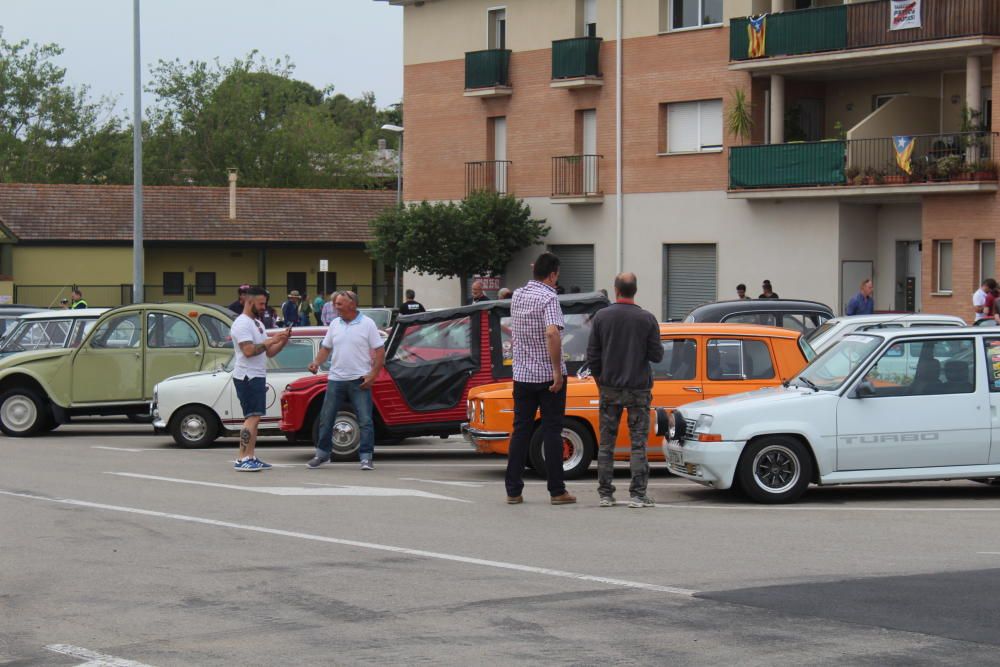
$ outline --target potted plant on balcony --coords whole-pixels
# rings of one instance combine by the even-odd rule
[[[979,181],[993,181],[997,180],[997,164],[992,160],[983,160],[972,165],[972,180]]]
[[[889,173],[890,171],[894,172],[899,170],[894,165],[890,165],[886,173],[885,180],[886,184],[903,184],[907,182],[907,174],[903,173]]]
[[[871,185],[876,184],[878,178],[884,180],[884,175],[879,176],[879,170],[872,166],[868,166],[864,169],[863,176],[863,185]]]
[[[753,129],[752,108],[743,89],[736,88],[732,92],[730,105],[726,118],[726,123],[728,132],[739,139],[741,145],[751,138]]]
[[[933,180],[940,181],[957,180],[956,176],[961,172],[963,161],[961,157],[954,155],[949,155],[944,157],[939,158],[934,165],[933,175],[931,174]]]
[[[852,165],[845,169],[845,183],[850,184],[856,185],[860,184],[860,169],[857,167]]]
[[[921,183],[928,180],[928,163],[925,157],[911,161],[911,170],[909,176],[909,181],[912,183]]]

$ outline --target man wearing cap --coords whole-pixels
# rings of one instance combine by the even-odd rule
[[[247,294],[250,288],[250,284],[241,284],[238,289],[238,299],[229,305],[228,309],[238,316],[239,315],[243,314]]]
[[[300,326],[299,315],[299,303],[301,300],[301,296],[298,290],[292,290],[288,295],[288,300],[282,304],[281,309],[283,322],[285,326]]]

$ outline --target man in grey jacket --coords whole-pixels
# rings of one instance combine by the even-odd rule
[[[629,508],[655,507],[655,503],[647,494],[649,470],[646,448],[650,425],[650,411],[653,376],[650,364],[660,362],[664,354],[660,338],[659,325],[655,317],[635,304],[634,299],[637,289],[637,279],[633,273],[621,273],[615,279],[616,303],[600,311],[594,316],[587,352],[588,365],[600,391],[600,442],[598,456],[598,490],[601,508],[615,506],[613,480],[614,452],[617,434],[623,410],[628,409],[627,420],[631,442],[630,470],[631,476]]]

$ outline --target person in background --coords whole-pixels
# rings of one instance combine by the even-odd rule
[[[564,480],[562,430],[566,399],[566,368],[562,353],[562,332],[566,326],[555,290],[559,274],[560,259],[549,251],[540,255],[533,265],[533,279],[514,293],[511,304],[513,356],[513,381],[514,423],[510,440],[505,481],[508,505],[523,504],[523,474],[529,446],[535,427],[535,414],[540,412],[546,478],[551,505],[575,504],[576,498],[567,492]]]
[[[250,286],[249,284],[243,284],[238,287],[238,296],[237,300],[228,305],[228,309],[238,316],[244,312],[244,304],[248,290],[249,290]]]
[[[336,317],[336,312],[334,304],[336,293],[330,295],[330,299],[323,305],[321,313],[321,318],[323,326],[328,326]]]
[[[992,278],[987,278],[982,283],[979,289],[973,294],[972,301],[976,322],[989,317],[990,313],[987,309],[987,297],[992,291],[998,287],[997,281]]]
[[[312,308],[311,301],[307,298],[307,293],[303,291],[298,306],[299,326],[308,326],[311,320]]]
[[[312,304],[312,308],[315,320],[317,325],[323,325],[322,316],[322,311],[325,305],[326,301],[322,293],[317,293]]]
[[[844,313],[848,316],[861,315],[870,315],[874,313],[873,290],[873,281],[870,279],[865,279],[860,286],[859,292],[851,298]]]
[[[631,476],[629,508],[655,507],[655,502],[647,494],[649,468],[646,448],[649,435],[653,380],[652,364],[662,361],[664,355],[659,326],[655,316],[639,307],[633,300],[638,289],[635,273],[621,273],[615,279],[616,302],[594,314],[587,350],[587,361],[599,390],[600,439],[598,457],[598,490],[600,507],[614,507],[614,452],[623,410],[628,409],[627,421],[631,444],[630,468]]]
[[[400,314],[407,315],[427,312],[423,305],[415,300],[415,291],[411,289],[407,289],[405,292],[405,300],[400,307]]]
[[[298,290],[292,290],[288,295],[288,299],[281,305],[281,318],[285,326],[299,326],[299,304],[301,300],[301,296]]]
[[[277,327],[277,314],[273,306],[269,305],[269,293],[266,294],[268,300],[265,303],[264,309],[260,316],[260,320],[264,325],[266,329],[272,329]]]
[[[765,279],[762,284],[763,293],[759,295],[758,299],[780,299],[779,295],[773,291],[772,286],[770,280]]]
[[[70,299],[64,298],[60,300],[60,308],[63,309],[69,309],[69,300]]]
[[[740,282],[736,287],[737,296],[738,300],[752,300],[746,294],[746,285]]]
[[[71,292],[72,301],[71,302],[70,309],[81,309],[88,308],[88,304],[83,298],[82,292],[76,286]]]
[[[498,292],[498,297],[497,295],[498,300],[506,300],[512,298],[513,292],[510,288],[502,287]]]
[[[471,299],[469,303],[471,304],[490,300],[489,298],[485,293],[482,281],[476,280],[471,284]]]

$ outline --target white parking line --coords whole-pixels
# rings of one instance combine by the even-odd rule
[[[862,506],[842,506],[838,507],[816,506],[753,505],[735,505],[673,504],[666,503],[655,505],[659,509],[691,509],[732,511],[737,510],[751,511],[755,510],[762,511],[835,512],[994,512],[1000,512],[1000,507],[884,507]]]
[[[428,479],[411,478],[405,477],[407,478],[398,478],[402,481],[412,481],[425,483],[474,488],[480,488],[484,486],[484,483],[475,482],[459,481],[432,480]]]
[[[401,554],[428,559],[445,561],[517,572],[603,584],[616,587],[691,597],[698,591],[671,586],[667,586],[547,568],[416,549],[351,540],[230,522],[206,518],[63,498],[49,498],[32,494],[0,490],[0,495],[100,510],[119,512],[232,529],[363,549]]]
[[[109,655],[103,654],[81,647],[65,644],[52,644],[45,646],[45,649],[57,653],[84,660],[86,660],[77,667],[151,667],[150,665]]]
[[[163,448],[130,448],[122,447],[100,446],[91,446],[92,449],[96,449],[116,451],[132,452],[157,451],[169,451]]]
[[[226,489],[282,496],[343,496],[366,497],[414,497],[443,500],[465,503],[471,503],[472,501],[434,494],[419,490],[368,486],[347,485],[335,487],[311,488],[303,486],[294,487],[288,486],[283,487],[247,486],[190,480],[132,473],[116,472],[106,472],[106,474],[124,477]]]

